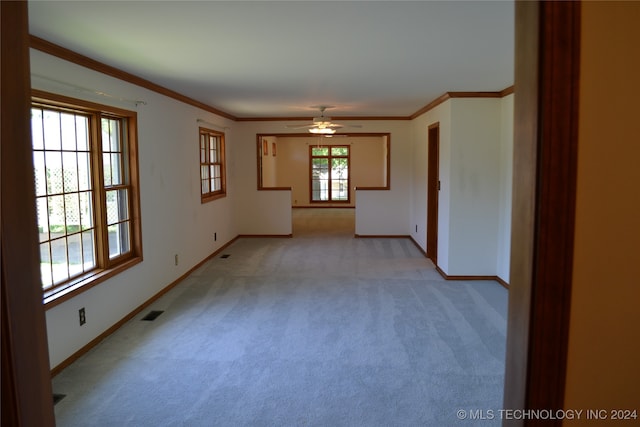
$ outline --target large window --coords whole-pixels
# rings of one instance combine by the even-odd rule
[[[200,165],[201,187],[201,201],[202,203],[222,197],[226,196],[225,170],[224,133],[218,132],[210,129],[200,128]]]
[[[310,153],[311,202],[349,202],[349,146],[310,146]]]
[[[46,303],[62,295],[74,294],[87,285],[94,284],[140,261],[142,256],[139,217],[136,145],[136,113],[36,91],[32,104],[32,137],[37,217],[40,240],[41,277]]]

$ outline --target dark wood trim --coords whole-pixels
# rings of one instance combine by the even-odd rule
[[[474,92],[470,91],[466,92],[447,92],[441,95],[408,117],[411,121],[412,120],[424,114],[450,99],[455,98],[500,98],[513,93],[513,86],[506,88],[499,92],[486,91],[484,92]]]
[[[199,128],[198,147],[198,152],[200,167],[200,194],[201,204],[227,197],[226,186],[226,169],[225,132],[200,126]],[[221,190],[212,191],[202,194],[202,185],[203,181],[202,174],[202,167],[205,166],[209,167],[219,165],[220,166],[221,172],[220,178],[221,180]],[[209,156],[209,149],[205,147],[205,163],[202,162],[202,154],[201,140],[203,136],[213,136],[219,139],[217,148],[219,160],[218,162],[212,162]]]
[[[500,98],[501,96],[500,92],[447,92],[450,98]]]
[[[90,350],[107,337],[112,334],[147,307],[164,295],[172,289],[205,263],[219,254],[225,249],[237,240],[240,236],[236,236],[190,269],[178,278],[166,286],[161,290],[102,333],[62,362],[53,368],[50,373],[51,377],[54,377]]]
[[[101,73],[136,85],[201,109],[232,120],[236,120],[235,117],[223,111],[152,82],[127,72],[103,63],[38,37],[30,35],[30,47],[51,55]]]
[[[530,312],[532,302],[531,293],[533,270],[533,248],[535,213],[538,111],[538,84],[539,78],[538,67],[540,3],[519,1],[515,3],[515,57],[514,112],[514,155],[513,170],[519,172],[513,174],[511,250],[510,265],[510,286],[507,326],[504,397],[503,403],[504,409],[525,409],[526,405],[527,386]],[[525,421],[503,420],[503,426],[522,426]]]
[[[374,190],[375,191],[385,191],[389,190],[389,187],[354,187],[354,190],[357,191],[370,191]]]
[[[131,113],[128,117],[127,129],[128,133],[129,171],[131,197],[131,228],[132,249],[137,255],[135,258],[140,262],[144,261],[143,250],[142,218],[140,196],[140,175],[138,137],[138,120],[137,113]]]
[[[297,206],[292,206],[292,209],[344,209],[355,209],[355,206],[351,205],[352,206],[341,206],[343,205],[337,206],[327,206],[325,205],[315,206],[295,205]]]
[[[426,251],[422,248],[414,238],[413,236],[409,236],[410,239],[416,247],[423,255],[425,257],[427,257]]]
[[[11,337],[12,331],[10,324],[9,308],[7,304],[8,298],[6,294],[6,289],[8,285],[5,283],[4,274],[2,274],[1,281],[1,292],[0,297],[1,307],[0,311],[1,321],[1,370],[2,374],[1,379],[1,395],[2,399],[1,406],[2,410],[1,415],[1,425],[16,426],[20,424],[18,420],[22,417],[19,415],[20,409],[18,401],[18,387],[16,383],[18,379],[15,374],[16,370],[14,362],[13,345]]]
[[[508,290],[510,289],[509,283],[504,280],[498,276],[450,276],[445,273],[436,264],[435,268],[438,273],[446,280],[490,280],[497,281],[501,285]],[[407,236],[419,250],[422,253],[424,257],[428,259],[427,253],[415,240],[412,236]]]
[[[263,189],[263,167],[262,160],[263,156],[262,151],[263,141],[263,137],[269,135],[256,134],[256,167],[257,173],[256,177],[257,181],[257,190],[259,191]]]
[[[315,204],[310,207],[337,207],[335,208],[344,207],[348,207],[342,205],[346,205],[353,206],[349,200],[345,200],[347,201],[310,201],[310,203]],[[333,205],[331,206],[325,206],[327,205]]]
[[[331,119],[337,121],[409,121],[414,119],[431,110],[446,101],[452,98],[501,98],[513,93],[513,85],[497,92],[491,91],[457,91],[446,92],[412,114],[408,116],[336,116],[332,115]],[[235,121],[246,122],[275,121],[311,121],[314,117],[236,117]]]
[[[439,266],[435,266],[436,270],[445,280],[461,281],[462,280],[473,281],[486,280],[499,281],[498,276],[494,275],[449,275],[444,272]]]
[[[447,92],[432,101],[411,115],[409,119],[414,119],[424,114],[433,109],[439,105],[450,99],[449,93]]]
[[[516,2],[516,40],[514,169],[520,172],[514,176],[511,273],[505,379],[504,406],[508,409],[562,409],[564,404],[573,258],[577,147],[580,18],[580,2]],[[504,420],[502,425],[561,426],[562,420]]]
[[[111,268],[100,270],[95,270],[82,277],[75,280],[73,285],[54,289],[49,292],[45,292],[41,299],[44,305],[46,311],[62,303],[71,299],[80,294],[130,268],[142,262],[143,260],[142,256],[136,256]]]
[[[51,105],[72,111],[82,111],[87,110],[90,112],[97,112],[113,114],[118,116],[137,117],[137,112],[121,108],[72,97],[36,89],[31,89],[31,101]]]
[[[334,137],[372,137],[389,136],[392,135],[388,132],[345,132],[341,133],[337,133],[327,138],[330,140]],[[257,137],[268,137],[273,136],[278,138],[291,137],[304,137],[315,138],[322,137],[322,135],[313,134],[308,132],[297,132],[293,133],[261,133],[257,134]],[[334,145],[340,145],[338,142]]]
[[[509,283],[500,277],[499,276],[495,276],[495,280],[503,286],[504,288],[509,289],[510,289],[510,287]]]
[[[427,135],[427,190],[427,219],[426,217],[427,227],[426,233],[427,257],[437,266],[438,246],[438,228],[439,214],[438,216],[440,187],[439,170],[440,164],[439,160],[440,144],[440,123],[436,122],[428,126]]]
[[[503,89],[500,93],[500,97],[504,97],[514,93],[514,86],[512,85],[507,88]]]
[[[323,206],[337,204],[338,206],[344,204],[351,204],[351,146],[342,144],[318,145],[310,145],[308,147],[309,187],[309,203],[314,206]],[[325,201],[321,200],[313,200],[313,158],[325,158],[328,160],[329,176],[328,180],[329,188],[328,190],[330,199]],[[346,158],[348,170],[347,179],[347,200],[331,200],[332,195],[331,160],[334,158]],[[335,156],[331,154],[331,148],[347,148],[347,156],[339,155]],[[326,156],[317,156],[313,155],[313,148],[328,148]]]
[[[445,273],[440,267],[434,264],[437,272],[446,280],[467,280],[471,281],[480,280],[491,280],[497,282],[508,290],[509,288],[509,284],[498,276],[490,275],[492,276],[466,275],[450,276]],[[408,236],[417,248],[418,248],[425,258],[429,259],[426,252],[415,240],[412,236]]]
[[[564,397],[569,330],[575,219],[575,203],[577,171],[580,23],[580,2],[541,2],[541,16],[539,109],[538,169],[537,176],[536,226],[529,349],[529,375],[528,379],[527,408],[556,410],[564,408]]]
[[[331,120],[338,121],[402,121],[411,120],[411,116],[337,116],[331,115]],[[253,122],[276,121],[312,121],[314,117],[300,117],[298,116],[294,117],[290,116],[288,117],[237,117],[233,120],[240,122]]]
[[[406,121],[411,120],[411,116],[333,116],[332,114],[331,119],[337,121]]]
[[[389,133],[386,137],[387,152],[386,161],[386,169],[387,167],[386,174],[386,182],[384,188],[386,190],[390,190],[391,188],[391,179],[392,175],[391,164],[391,158],[392,154],[391,145],[391,133]]]
[[[292,187],[262,187],[257,189],[260,191],[291,191],[292,189]]]
[[[40,263],[35,205],[35,189],[33,183],[33,160],[30,127],[30,74],[28,24],[28,4],[24,1],[1,1],[0,6],[0,105],[0,129],[1,151],[0,161],[1,209],[0,222],[1,232],[1,290],[0,295],[2,344],[1,348],[2,372],[1,378],[2,394],[1,424],[9,426],[41,426],[46,427],[55,425],[51,383],[49,373],[49,359],[45,315],[42,303],[42,289],[40,275]]]
[[[298,116],[288,116],[286,117],[237,117],[233,120],[240,122],[256,122],[279,121],[307,121],[311,122],[314,117],[310,116],[306,116],[302,117]]]
[[[236,237],[240,238],[292,238],[294,234],[241,234]]]
[[[407,235],[368,235],[354,234],[354,238],[404,238],[411,239],[411,236]]]

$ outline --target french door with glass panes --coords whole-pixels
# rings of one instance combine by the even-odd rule
[[[329,203],[340,202],[349,203],[350,199],[349,184],[349,171],[350,157],[349,146],[318,146],[310,146],[310,201],[313,203]]]

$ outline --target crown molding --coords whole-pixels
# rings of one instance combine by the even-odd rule
[[[235,117],[225,112],[167,88],[135,75],[93,59],[43,39],[36,36],[30,35],[30,47],[51,55],[101,73],[136,85],[204,110],[235,121]]]
[[[241,122],[278,121],[306,121],[313,120],[313,117],[238,117],[172,90],[135,75],[96,60],[33,35],[29,35],[30,47],[84,67],[155,92],[231,120]],[[433,100],[410,116],[332,116],[332,119],[341,120],[374,120],[379,121],[390,120],[397,121],[412,120],[422,115],[448,100],[454,98],[500,98],[513,93],[513,85],[499,92],[447,92]]]

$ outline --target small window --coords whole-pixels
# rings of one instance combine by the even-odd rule
[[[311,202],[349,202],[349,146],[310,146],[310,174]]]
[[[226,196],[225,166],[224,133],[204,128],[200,128],[200,139],[199,143],[200,161],[201,203],[204,203],[222,197]]]
[[[137,170],[135,119],[136,113],[41,92],[34,91],[31,113],[33,159],[42,285],[47,304],[63,295],[77,294],[83,287],[95,284],[142,260]]]

